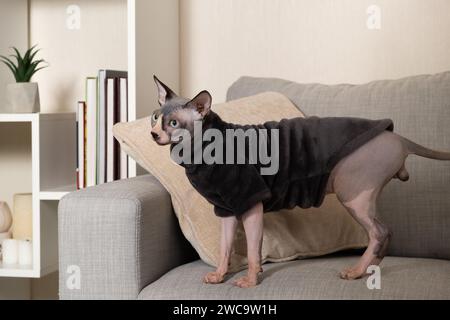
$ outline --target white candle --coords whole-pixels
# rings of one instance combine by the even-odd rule
[[[18,243],[18,261],[19,265],[24,266],[31,266],[32,264],[32,245],[31,241],[27,240],[20,240]]]
[[[14,265],[18,263],[18,241],[14,239],[6,239],[2,241],[2,254],[3,264],[6,265]]]
[[[0,261],[2,258],[2,244],[3,240],[8,239],[12,238],[11,237],[11,232],[7,231],[9,232],[6,232],[0,233]]]

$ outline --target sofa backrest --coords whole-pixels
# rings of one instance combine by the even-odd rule
[[[343,84],[335,85],[313,84],[301,84],[281,79],[242,77],[232,84],[227,93],[227,100],[232,100],[266,91],[276,91],[284,94],[308,116],[350,116],[374,119],[391,118],[395,125],[395,132],[429,148],[450,151],[450,71],[438,74],[416,76],[395,80],[382,80],[359,85]],[[393,233],[389,251],[389,255],[428,257],[450,259],[450,162],[439,161],[411,156],[407,159],[406,166],[410,174],[410,179],[407,183],[394,180],[387,185],[380,198],[378,211],[381,219],[389,226]]]

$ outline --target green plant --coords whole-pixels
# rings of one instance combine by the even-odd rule
[[[17,48],[14,47],[12,48],[15,52],[15,54],[9,56],[15,58],[17,62],[16,64],[10,59],[6,56],[0,55],[0,60],[10,69],[13,74],[15,78],[16,82],[29,82],[32,76],[38,71],[48,66],[49,65],[39,67],[39,65],[47,62],[42,59],[38,60],[34,60],[35,56],[39,51],[39,49],[35,50],[36,45],[26,51],[23,58]]]

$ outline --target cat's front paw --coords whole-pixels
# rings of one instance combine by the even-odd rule
[[[222,283],[224,279],[224,274],[216,271],[212,272],[210,272],[205,275],[202,282],[210,284],[215,284]]]

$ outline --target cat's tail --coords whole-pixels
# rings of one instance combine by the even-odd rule
[[[450,152],[446,152],[434,150],[425,147],[411,141],[403,137],[403,141],[406,147],[409,154],[414,154],[423,157],[438,160],[450,160]]]

